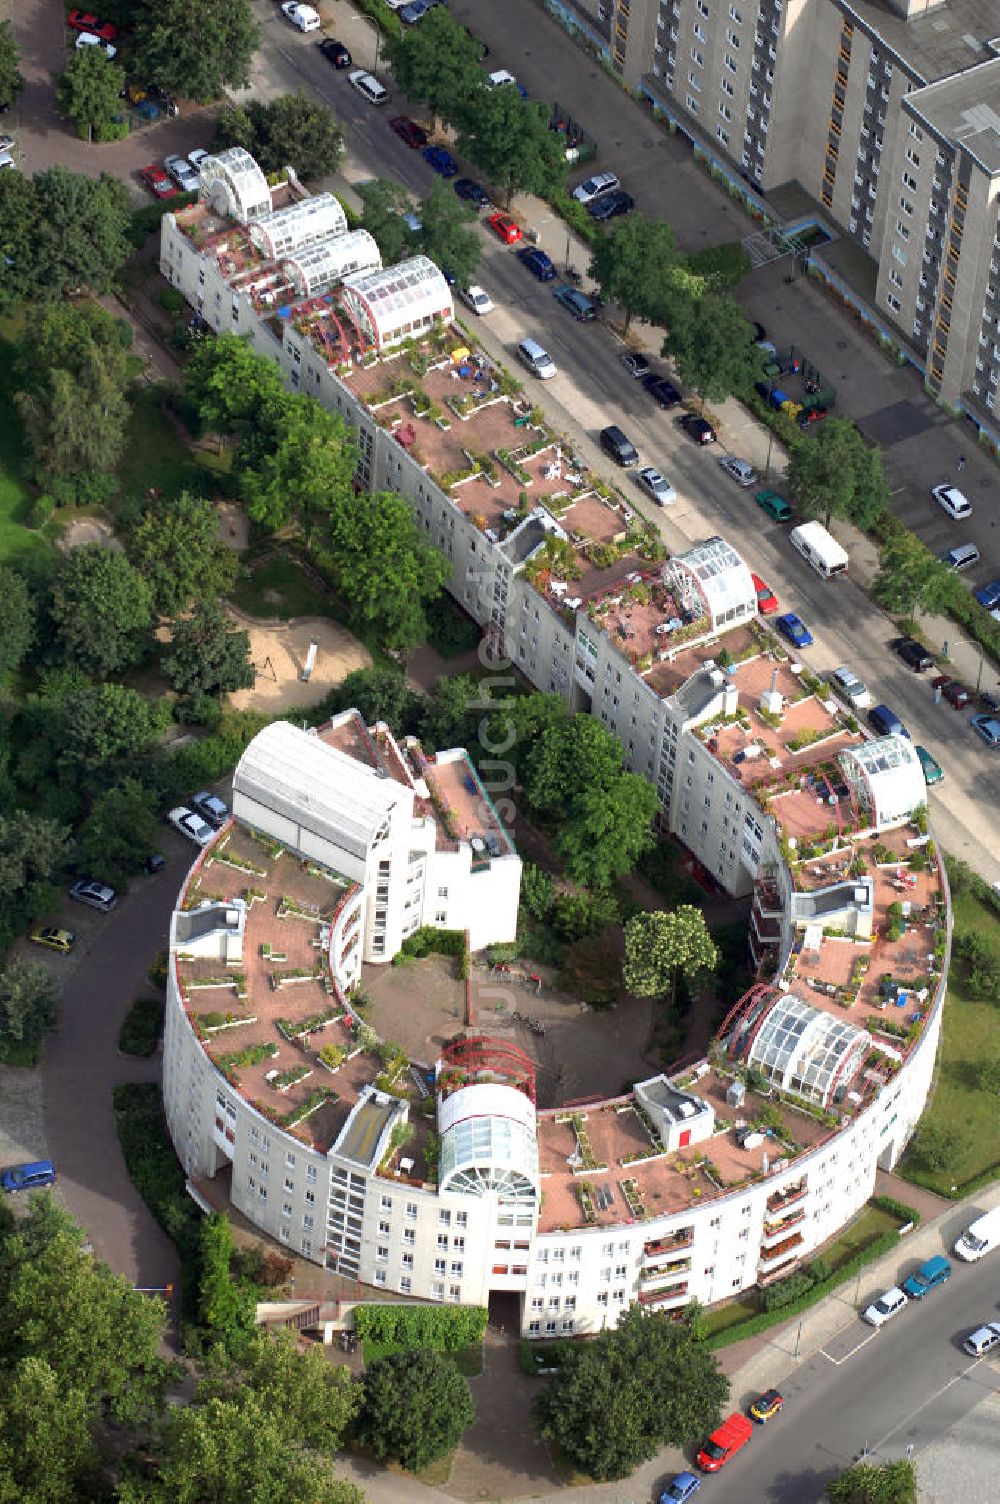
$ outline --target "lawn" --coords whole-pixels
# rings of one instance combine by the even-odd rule
[[[290,557],[276,557],[263,564],[238,582],[232,598],[235,605],[249,615],[260,618],[278,617],[282,620],[305,616],[335,616],[332,601],[327,593]]]
[[[44,532],[32,532],[24,524],[31,503],[31,496],[22,479],[23,440],[20,422],[7,393],[0,390],[0,563],[22,562],[32,557],[45,554],[51,546]],[[0,363],[9,367],[11,352],[9,347],[0,342]]]
[[[127,427],[125,450],[117,471],[123,497],[142,496],[148,489],[157,489],[167,496],[175,496],[185,489],[210,496],[217,488],[216,476],[228,472],[231,457],[228,450],[221,456],[205,451],[193,452],[177,422],[163,410],[163,388],[155,384],[133,389],[131,393],[132,411]]]
[[[900,1226],[900,1219],[883,1209],[869,1205],[846,1227],[832,1240],[818,1251],[818,1255],[827,1266],[834,1273],[861,1251],[886,1233],[897,1231]]]
[[[940,1172],[916,1171],[907,1160],[901,1172],[930,1189],[946,1195],[992,1169],[1000,1160],[1000,1138],[997,1133],[998,1098],[977,1086],[977,1067],[987,1060],[1000,1057],[1000,1007],[996,1002],[972,1001],[963,992],[953,963],[945,1006],[937,1066],[938,1077],[932,1101],[920,1123],[957,1131],[964,1146],[952,1165]],[[1000,918],[971,893],[963,892],[953,896],[954,929],[976,929],[1000,949]]]

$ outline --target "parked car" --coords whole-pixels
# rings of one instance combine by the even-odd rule
[[[199,184],[199,175],[184,156],[172,155],[164,159],[164,168],[171,178],[175,181],[182,192],[196,192]]]
[[[962,709],[973,699],[970,691],[958,681],[947,675],[937,675],[931,682],[932,686],[935,690],[940,690],[942,698],[956,709]]]
[[[333,67],[339,70],[350,68],[353,61],[351,53],[344,44],[336,40],[324,37],[317,45],[322,54]]]
[[[620,180],[614,172],[605,171],[593,175],[572,190],[572,197],[578,202],[586,206],[603,195],[620,187]]]
[[[10,1167],[3,1172],[0,1181],[5,1192],[12,1194],[52,1185],[57,1178],[55,1169],[50,1159]]]
[[[91,34],[106,42],[115,42],[117,38],[117,29],[114,24],[101,20],[96,14],[77,9],[72,9],[67,18],[67,24],[70,29]]]
[[[579,290],[565,283],[554,290],[553,295],[559,303],[579,321],[587,322],[592,321],[596,318],[597,310],[596,306],[592,300]]]
[[[914,749],[920,763],[924,776],[926,785],[929,787],[942,781],[944,776],[942,768],[935,758],[921,744],[916,744]]]
[[[908,637],[899,637],[891,640],[890,645],[893,650],[908,667],[915,672],[921,673],[933,666],[933,658],[924,646],[918,640]]]
[[[793,516],[792,509],[788,501],[778,493],[770,490],[763,490],[756,493],[755,498],[756,504],[777,522],[783,523],[791,521]]]
[[[166,864],[166,858],[160,853],[151,853],[145,860],[143,864],[143,870],[148,875],[154,875],[163,870]]]
[[[0,151],[0,170],[7,169],[16,170],[16,163],[12,155],[7,151]]]
[[[109,62],[117,55],[116,47],[96,34],[85,31],[77,34],[75,42],[75,50],[82,50],[87,47],[94,46],[101,48]]]
[[[348,82],[364,96],[371,104],[380,105],[386,103],[389,97],[389,92],[381,82],[373,75],[362,69],[355,69],[348,74]]]
[[[910,735],[904,724],[895,712],[884,703],[875,705],[869,710],[868,717],[869,724],[878,736],[898,735],[910,740]]]
[[[421,149],[427,145],[429,138],[426,131],[416,122],[406,115],[399,115],[390,119],[388,123],[390,128],[410,149]]]
[[[756,592],[758,612],[763,615],[770,615],[778,612],[779,602],[773,592],[756,573],[751,573],[751,578]]]
[[[635,379],[641,379],[651,374],[651,366],[646,356],[638,352],[628,351],[622,358],[622,364],[626,371]]]
[[[705,418],[686,412],[679,420],[679,425],[690,438],[700,445],[705,445],[717,441],[717,435],[713,427]]]
[[[748,488],[754,485],[758,479],[756,473],[748,461],[737,456],[730,454],[720,458],[718,462],[722,469],[743,488]]]
[[[634,200],[631,195],[621,190],[615,190],[604,194],[587,205],[587,212],[595,221],[603,223],[613,218],[628,214],[634,207]]]
[[[487,222],[492,230],[502,242],[508,245],[514,244],[523,238],[523,232],[515,220],[508,214],[498,211],[488,217]]]
[[[975,599],[988,610],[993,610],[1000,605],[1000,579],[989,582],[974,592]]]
[[[637,481],[660,507],[673,503],[676,499],[676,491],[672,486],[654,466],[643,466],[637,472]]]
[[[37,927],[28,933],[28,939],[31,943],[63,953],[67,953],[74,948],[76,941],[75,933],[64,929],[50,926]]]
[[[15,145],[15,136],[5,133],[0,133],[0,152],[8,152],[12,150]]]
[[[602,450],[623,468],[638,464],[639,454],[633,443],[618,425],[609,425],[600,431],[599,440]]]
[[[951,1265],[944,1257],[937,1255],[927,1260],[911,1275],[903,1281],[902,1289],[909,1298],[919,1300],[949,1279],[952,1272]]]
[[[196,812],[184,806],[179,806],[170,811],[167,817],[168,822],[183,835],[201,847],[207,846],[214,838],[215,832]]]
[[[972,1356],[977,1358],[984,1357],[1000,1344],[1000,1322],[989,1322],[973,1331],[962,1343],[964,1350]]]
[[[678,405],[681,400],[681,393],[673,383],[664,377],[651,373],[642,379],[642,387],[662,409],[669,409]]]
[[[931,489],[931,495],[941,508],[952,518],[958,520],[967,518],[971,515],[972,509],[971,505],[965,496],[958,488],[948,485],[939,485]]]
[[[459,295],[462,301],[474,312],[479,315],[485,315],[494,310],[493,301],[483,288],[474,284],[466,288],[459,288]]]
[[[288,21],[303,33],[320,29],[320,18],[318,12],[310,6],[299,3],[299,0],[284,0],[280,7],[282,13]]]
[[[994,714],[978,714],[971,717],[971,725],[978,735],[994,750],[1000,749],[1000,719]]]
[[[686,1504],[701,1486],[701,1479],[686,1471],[676,1475],[669,1485],[661,1492],[659,1504]]]
[[[177,185],[171,180],[162,168],[154,164],[142,169],[139,174],[140,180],[158,199],[167,199],[176,195],[178,191]]]
[[[475,204],[478,208],[489,207],[491,200],[485,190],[474,180],[466,178],[458,178],[453,184],[454,191],[463,200]]]
[[[978,547],[973,543],[964,543],[945,551],[938,555],[939,561],[948,568],[960,572],[972,567],[979,562],[980,556]]]
[[[794,647],[801,648],[812,645],[814,641],[813,636],[796,613],[789,612],[777,617],[775,623],[778,630]]]
[[[505,69],[491,71],[486,77],[485,84],[487,89],[492,90],[499,87],[510,86],[515,87],[523,100],[528,98],[527,90],[522,87],[511,72]]]
[[[517,259],[540,281],[546,282],[556,279],[556,268],[549,255],[538,247],[524,247],[517,252]],[[491,225],[498,216],[494,216],[490,220]]]
[[[772,1388],[767,1390],[755,1401],[751,1404],[749,1412],[751,1418],[761,1424],[765,1423],[776,1416],[783,1407],[783,1397],[778,1390]]]
[[[117,905],[117,895],[115,889],[94,879],[80,879],[72,884],[69,890],[69,897],[103,912],[108,912]]]
[[[187,159],[194,170],[200,174],[204,162],[212,157],[213,153],[205,149],[199,148],[195,148],[188,151],[187,155]]]
[[[423,156],[425,160],[434,172],[447,179],[454,178],[457,174],[458,168],[454,157],[445,147],[438,145],[429,145],[424,147]]]
[[[425,14],[437,4],[439,0],[410,0],[408,3],[399,8],[398,13],[402,22],[407,25],[411,25],[422,19]]]
[[[873,697],[864,682],[847,666],[841,666],[829,675],[830,686],[854,709],[862,709],[872,706]]]
[[[862,1320],[878,1329],[902,1310],[908,1302],[907,1296],[900,1287],[891,1287],[879,1299],[868,1306],[862,1314]]]
[[[753,1427],[749,1419],[740,1412],[734,1412],[722,1422],[702,1446],[697,1455],[697,1464],[704,1472],[716,1472],[752,1438]]]
[[[230,814],[229,808],[222,799],[207,791],[202,791],[191,797],[190,804],[194,811],[209,825],[215,830],[221,829],[228,819]]]

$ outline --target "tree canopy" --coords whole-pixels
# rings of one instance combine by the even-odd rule
[[[196,407],[202,423],[209,431],[240,436],[257,430],[262,415],[281,405],[286,395],[279,365],[257,354],[245,337],[229,334],[203,338],[194,346],[185,366],[183,381],[185,395]]]
[[[13,34],[11,21],[2,21],[0,25],[0,111],[9,109],[24,86],[24,81],[19,69],[20,59],[20,52]]]
[[[69,863],[71,852],[71,839],[69,829],[54,821],[22,809],[13,809],[0,815],[0,950],[5,949],[27,920],[42,917],[55,907],[59,899],[59,883]]]
[[[426,103],[434,117],[441,116],[457,124],[468,101],[483,85],[483,75],[479,65],[484,46],[455,20],[445,7],[439,6],[423,17],[420,25],[406,28],[398,39],[390,39],[386,44],[385,52],[392,65],[394,81],[399,90],[412,100]]]
[[[141,870],[146,858],[157,848],[159,826],[151,808],[150,795],[136,779],[126,778],[119,784],[106,790],[96,798],[89,813],[79,829],[77,842],[80,867],[116,884]]]
[[[54,981],[45,967],[37,962],[27,962],[15,956],[0,974],[0,1042],[24,1046],[33,1052],[54,1023],[56,998]]]
[[[56,165],[27,179],[11,172],[0,174],[0,244],[14,263],[6,267],[4,280],[8,297],[46,301],[58,300],[66,290],[82,285],[100,293],[108,292],[130,252],[131,203],[122,181],[105,173],[95,179]],[[9,223],[14,214],[23,216],[23,223],[16,227]]]
[[[406,223],[402,216],[410,210],[410,203],[405,190],[395,181],[384,179],[373,179],[359,185],[357,190],[363,204],[362,225],[376,240],[385,265],[394,264],[411,248],[419,232],[414,232]]]
[[[753,330],[738,304],[725,292],[710,290],[687,306],[675,299],[671,324],[663,346],[663,353],[673,358],[681,381],[695,390],[703,399],[716,400],[748,391],[760,374],[761,356],[753,341]]]
[[[190,616],[173,622],[171,647],[162,664],[170,684],[179,693],[187,695],[219,695],[254,686],[255,672],[250,656],[249,633],[235,625],[217,600],[198,602]]]
[[[421,700],[410,688],[403,673],[394,667],[374,667],[353,671],[345,677],[336,694],[337,709],[357,708],[367,726],[383,720],[397,735],[413,733]]]
[[[635,212],[616,222],[611,232],[596,244],[590,266],[590,274],[598,284],[605,300],[620,305],[626,314],[625,332],[634,316],[656,322],[664,321],[664,291],[668,286],[671,271],[677,260],[676,236],[669,225]]]
[[[59,365],[48,369],[27,389],[14,393],[14,400],[39,479],[78,478],[112,470],[124,449],[126,425],[130,411],[125,392],[126,371],[124,353],[120,348],[100,348],[94,344],[86,355],[78,373]]]
[[[60,115],[72,123],[78,136],[84,140],[104,142],[120,139],[129,134],[120,96],[126,81],[125,70],[107,57],[102,47],[88,46],[69,51],[66,71],[56,77],[56,103]]]
[[[918,1496],[916,1474],[912,1462],[905,1460],[880,1464],[860,1463],[849,1468],[827,1484],[827,1497],[831,1504],[917,1504]]]
[[[35,607],[27,582],[22,574],[5,565],[0,565],[0,677],[18,669],[23,661],[35,637]]]
[[[240,478],[250,518],[275,532],[294,520],[301,528],[307,543],[311,543],[321,522],[353,497],[353,479],[357,465],[357,445],[344,420],[304,394],[285,394],[269,405],[263,416],[258,439],[240,456],[246,465]]]
[[[488,179],[504,189],[508,205],[515,190],[543,194],[551,189],[565,168],[563,137],[550,129],[550,108],[542,102],[524,100],[512,84],[488,90],[483,83],[472,95],[459,120],[458,150],[484,172]]]
[[[159,615],[174,617],[187,609],[193,600],[203,600],[227,593],[234,581],[239,567],[238,555],[220,543],[218,513],[213,502],[185,491],[176,497],[159,499],[143,511],[131,529],[126,544],[128,557],[150,587],[155,609]]]
[[[880,550],[878,571],[872,589],[873,597],[890,611],[912,622],[920,611],[939,611],[946,605],[953,588],[953,582],[948,570],[923,542],[907,529],[900,527],[894,529]]]
[[[851,421],[830,417],[818,426],[818,433],[805,435],[791,446],[786,485],[803,518],[821,518],[827,527],[832,517],[848,518],[863,528],[871,527],[888,504],[889,491],[878,452],[869,448]]]
[[[334,114],[323,102],[309,95],[295,92],[278,96],[270,100],[251,99],[244,104],[225,108],[217,121],[214,146],[218,150],[240,145],[251,153],[265,172],[278,172],[291,165],[300,179],[308,181],[336,171],[343,156],[343,134]]]
[[[461,286],[467,286],[472,282],[480,259],[482,244],[481,238],[470,226],[478,219],[475,208],[457,196],[449,183],[436,176],[429,192],[419,202],[417,213],[421,221],[420,246],[424,253]]]
[[[656,911],[637,914],[625,925],[625,958],[623,971],[625,984],[633,995],[641,997],[657,997],[669,992],[672,1004],[675,999],[678,976],[682,974],[690,980],[701,971],[711,971],[717,963],[718,953],[705,924],[703,911],[685,903],[671,912]]]
[[[622,1314],[616,1329],[602,1332],[587,1344],[575,1345],[536,1403],[536,1416],[542,1435],[556,1443],[578,1469],[599,1480],[623,1478],[647,1461],[664,1445],[680,1446],[709,1433],[718,1424],[729,1383],[720,1372],[714,1355],[697,1340],[688,1320],[674,1321],[662,1313],[648,1315],[635,1305]]]
[[[222,93],[225,86],[240,88],[249,86],[251,61],[260,39],[260,29],[253,19],[248,0],[214,0],[209,8],[199,0],[159,0],[155,6],[143,7],[136,15],[133,60],[136,73],[172,95],[208,103]]]
[[[356,1428],[359,1438],[381,1460],[394,1458],[410,1471],[420,1471],[452,1450],[475,1419],[475,1410],[469,1385],[450,1358],[426,1348],[384,1356],[368,1366],[363,1382],[363,1404]]]
[[[121,553],[94,543],[74,549],[62,558],[51,587],[48,609],[61,659],[97,676],[114,673],[138,661],[147,649],[153,617],[153,593],[149,584]]]

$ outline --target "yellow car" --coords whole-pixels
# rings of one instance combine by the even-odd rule
[[[28,938],[31,942],[66,954],[71,951],[75,945],[76,937],[74,933],[67,930],[50,927],[36,928],[28,934]]]

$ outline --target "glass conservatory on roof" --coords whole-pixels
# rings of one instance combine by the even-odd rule
[[[814,1007],[792,993],[778,995],[764,1013],[758,1027],[741,1038],[746,1063],[757,1068],[778,1087],[826,1108],[841,1098],[847,1086],[866,1056],[870,1041],[868,1032]]]
[[[243,223],[259,220],[272,212],[271,194],[265,176],[254,158],[243,147],[232,147],[205,160],[200,173],[199,196],[217,213]]]
[[[538,1198],[539,1171],[534,1109],[528,1097],[517,1088],[499,1083],[468,1085],[438,1102],[440,1144],[439,1181],[440,1191],[453,1191],[479,1197],[494,1193],[504,1202],[536,1203]]]
[[[757,609],[757,599],[750,572],[743,559],[731,545],[720,537],[714,536],[677,555],[665,566],[664,579],[669,589],[675,592],[683,605],[699,617],[707,616],[713,630],[721,630],[755,617]]]
[[[346,234],[347,222],[345,212],[339,200],[332,193],[322,193],[283,208],[265,213],[247,225],[252,242],[260,252],[273,261],[291,255],[307,246]]]
[[[299,296],[318,296],[341,282],[346,276],[381,267],[381,257],[377,243],[368,231],[360,229],[307,247],[285,259],[284,267]]]
[[[839,762],[858,809],[868,817],[875,830],[889,829],[908,820],[916,809],[927,802],[926,782],[917,753],[909,739],[898,735],[890,735],[862,743],[840,753]]]
[[[343,300],[367,338],[378,349],[427,332],[436,322],[453,318],[453,305],[449,287],[438,267],[425,256],[419,255],[391,267],[350,277],[345,280]]]

